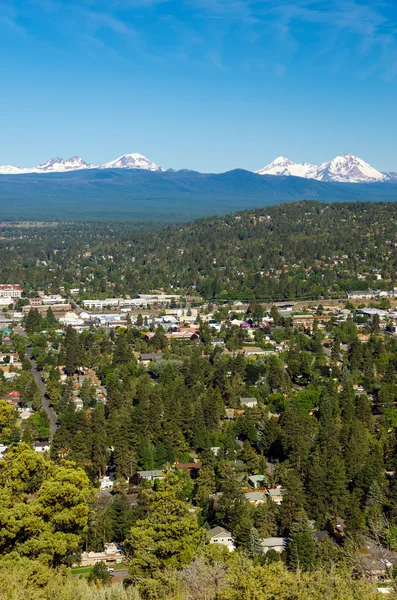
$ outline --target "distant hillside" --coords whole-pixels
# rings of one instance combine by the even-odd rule
[[[0,175],[0,205],[2,218],[53,219],[101,219],[186,220],[193,218],[302,199],[312,199],[324,201],[397,200],[397,184],[389,183],[360,184],[330,183],[296,177],[285,177],[263,176],[243,170],[235,170],[220,174],[204,174],[191,171],[163,172],[140,170],[97,169],[61,173]]]

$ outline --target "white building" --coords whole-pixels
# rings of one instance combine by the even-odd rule
[[[21,286],[17,285],[7,284],[3,285],[0,285],[0,297],[5,298],[3,297],[14,298],[21,298],[22,292],[23,291]]]
[[[44,295],[42,298],[42,303],[45,305],[50,305],[66,303],[66,300],[62,298],[62,296],[58,294],[53,294],[51,295]]]
[[[5,297],[0,297],[0,306],[3,307],[8,306],[14,304],[15,300],[15,299],[9,296],[3,296]]]
[[[76,313],[72,312],[68,311],[70,312],[65,313],[64,317],[63,317],[59,319],[60,323],[61,323],[66,326],[71,325],[72,327],[76,327],[81,326],[84,324],[84,320],[79,317]]]
[[[240,398],[240,402],[241,406],[248,408],[255,408],[253,407],[257,406],[257,399],[252,397],[253,398]]]
[[[94,565],[99,562],[104,562],[107,564],[113,564],[122,562],[124,555],[117,544],[113,543],[109,543],[104,545],[104,552],[83,552],[81,556],[81,562],[79,566],[83,566]]]
[[[279,553],[285,552],[287,542],[287,538],[279,537],[274,537],[272,538],[267,538],[261,539],[261,544],[263,551],[266,554],[270,549],[274,550]]]
[[[99,480],[100,482],[100,489],[101,491],[105,491],[113,488],[114,482],[114,478],[113,478],[109,476],[104,476]]]
[[[210,544],[216,544],[226,546],[230,552],[234,551],[235,549],[231,533],[226,530],[223,527],[217,526],[207,532],[210,538]]]

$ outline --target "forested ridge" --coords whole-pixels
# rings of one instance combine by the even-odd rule
[[[363,289],[387,289],[394,286],[397,261],[396,253],[397,209],[394,203],[348,203],[326,204],[315,202],[297,202],[220,217],[215,217],[151,231],[128,223],[96,224],[60,224],[55,228],[21,230],[10,227],[2,227],[0,278],[2,282],[14,281],[22,284],[28,293],[42,286],[56,293],[61,288],[81,288],[81,297],[135,294],[157,289],[178,290],[183,294],[200,295],[207,299],[248,299],[279,300],[296,298],[343,297],[347,291]]]

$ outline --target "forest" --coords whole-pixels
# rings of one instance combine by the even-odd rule
[[[395,597],[397,586],[397,338],[389,333],[377,312],[370,318],[346,302],[344,311],[331,312],[324,298],[354,288],[393,287],[396,225],[392,206],[385,204],[324,205],[310,202],[242,213],[154,231],[139,231],[126,225],[64,225],[27,232],[4,227],[1,242],[10,259],[0,267],[3,281],[21,282],[27,292],[80,286],[80,296],[159,290],[174,291],[177,272],[181,294],[201,294],[208,301],[197,318],[197,334],[191,339],[171,339],[162,326],[133,317],[124,326],[111,329],[92,327],[80,332],[69,325],[62,328],[50,308],[42,315],[33,307],[24,316],[25,339],[16,329],[2,333],[1,356],[17,355],[20,367],[12,379],[0,378],[0,444],[7,448],[0,461],[0,599],[150,600],[237,600],[370,599],[380,597],[379,586]],[[99,552],[110,541],[122,548],[128,573],[121,584],[110,584],[108,570],[93,569],[88,578],[75,579],[71,570],[85,552]],[[292,317],[260,301],[271,296],[301,294],[314,296],[312,325],[294,327]],[[58,421],[51,440],[49,422],[32,370],[32,359],[39,370]],[[211,541],[211,531],[219,526],[233,538],[234,552]],[[244,312],[237,313],[230,300],[246,295],[250,301]],[[267,540],[283,539],[283,552],[263,548]],[[104,493],[99,488],[105,476],[112,478],[112,491]],[[37,453],[36,446],[50,439],[50,451]],[[22,428],[18,410],[32,411]],[[139,475],[156,471],[158,478]],[[153,358],[145,365],[142,354]]]
[[[220,335],[233,341],[234,351],[226,353],[211,344],[214,335],[205,322],[200,323],[200,341],[169,342],[160,326],[148,342],[144,338],[145,328],[128,327],[110,331],[94,330],[79,333],[70,327],[61,336],[50,313],[39,322],[31,309],[26,321],[29,340],[59,422],[48,456],[38,456],[29,446],[41,436],[32,425],[26,427],[18,444],[18,433],[2,428],[2,441],[11,445],[1,464],[2,497],[0,549],[4,568],[14,558],[13,571],[28,563],[45,582],[38,598],[49,598],[52,583],[48,574],[54,570],[68,590],[68,570],[83,549],[100,550],[109,541],[120,543],[127,557],[129,573],[119,597],[166,598],[300,598],[310,592],[314,598],[325,585],[329,598],[372,598],[372,561],[383,561],[382,552],[396,552],[397,490],[395,478],[397,433],[396,383],[397,341],[379,331],[379,324],[329,321],[325,328],[307,332],[295,330],[272,308],[274,324],[267,333],[259,330],[256,336],[283,338],[285,352],[251,360],[237,350],[250,342],[226,322]],[[263,494],[263,503],[250,503],[248,477],[263,474],[262,489],[283,489],[281,505]],[[78,372],[92,368],[108,391],[105,404],[97,399],[91,379],[85,377],[78,390],[84,409],[78,409],[74,400]],[[208,543],[207,531],[217,525],[231,532],[237,549],[234,553]],[[262,553],[260,540],[279,536],[287,540],[285,555]],[[164,470],[164,480],[131,484],[136,471]],[[114,493],[98,496],[98,480],[106,473],[114,474]],[[140,352],[161,352],[162,358],[145,369],[136,358]],[[21,378],[16,383],[25,404],[33,401],[36,392],[30,383],[24,393]],[[200,465],[195,475],[174,466],[194,460]],[[242,409],[241,398],[257,398],[256,407]],[[16,333],[13,339],[23,359],[25,342]],[[361,549],[370,543],[371,561]],[[82,598],[90,591],[81,581]],[[12,385],[3,381],[2,394]],[[320,543],[314,532],[325,532]],[[40,415],[40,402],[36,399],[35,412]],[[329,352],[325,352],[324,340],[330,341]],[[68,377],[60,380],[61,366]],[[38,332],[46,325],[46,336]],[[202,597],[196,594],[205,585]],[[226,416],[234,408],[234,418]]]
[[[79,299],[94,297],[130,296],[158,289],[171,293],[176,290],[183,295],[198,295],[207,300],[248,300],[253,297],[265,301],[305,298],[309,299],[345,297],[348,290],[391,289],[395,286],[396,260],[397,207],[395,203],[339,203],[329,204],[307,201],[269,207],[167,227],[158,222],[147,224],[134,222],[92,223],[59,223],[58,227],[22,229],[11,225],[0,227],[0,250],[2,257],[0,268],[0,283],[14,282],[23,286],[27,295],[34,294],[39,287],[56,294],[63,289],[79,288]]]

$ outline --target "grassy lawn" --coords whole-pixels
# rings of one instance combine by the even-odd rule
[[[75,575],[87,576],[91,573],[93,566],[91,565],[92,566],[78,567],[73,567],[71,572]],[[114,568],[114,570],[121,570],[128,569],[127,565],[123,563],[118,563],[113,565],[109,565],[110,568]]]
[[[73,567],[72,569],[72,573],[75,575],[89,575],[91,572],[93,567],[91,566],[87,566],[85,567]]]

